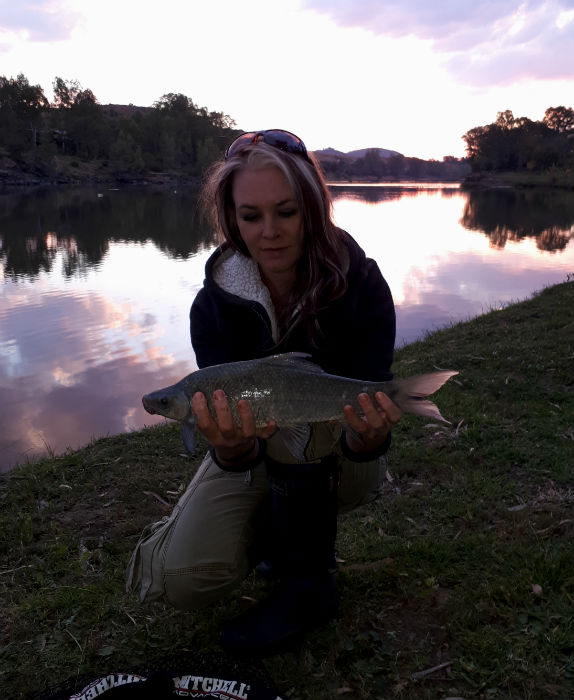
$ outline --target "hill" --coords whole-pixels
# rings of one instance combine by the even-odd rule
[[[396,151],[382,148],[365,148],[348,152],[340,151],[330,147],[328,148],[312,152],[320,160],[324,159],[337,158],[357,159],[362,158],[369,152],[376,152],[380,158],[387,158],[395,156],[402,156],[402,154]]]
[[[407,157],[396,151],[377,147],[354,150],[346,153],[331,147],[313,152],[323,169],[328,180],[332,182],[377,182],[425,180],[430,181],[460,181],[471,172],[467,160],[447,156],[441,161]]]

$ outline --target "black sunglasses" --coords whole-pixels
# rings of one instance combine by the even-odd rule
[[[302,140],[293,133],[279,129],[249,132],[244,133],[231,143],[225,154],[225,160],[239,153],[246,148],[260,141],[285,152],[297,155],[301,155],[309,160],[306,147]]]

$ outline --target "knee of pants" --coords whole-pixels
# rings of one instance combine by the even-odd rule
[[[265,469],[260,467],[254,470],[251,482],[246,483],[245,474],[221,471],[208,456],[204,462],[201,476],[195,479],[188,489],[188,496],[181,501],[181,509],[171,528],[170,533],[156,558],[157,566],[161,573],[161,580],[166,600],[177,608],[190,610],[201,608],[226,595],[238,586],[248,574],[251,566],[250,551],[260,512],[266,502],[269,490]]]
[[[341,475],[338,494],[339,502],[339,513],[346,513],[362,505],[372,502],[378,497],[381,478],[382,461],[378,460],[362,463],[355,463],[345,459],[342,464]]]
[[[228,595],[239,586],[248,574],[247,566],[240,568],[233,568],[228,565],[211,564],[186,571],[164,572],[164,586],[166,600],[173,606],[182,610],[200,610]]]

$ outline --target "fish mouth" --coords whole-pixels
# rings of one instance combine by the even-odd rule
[[[155,414],[176,420],[184,420],[190,412],[190,404],[188,399],[182,394],[175,393],[169,390],[164,391],[160,391],[147,394],[142,397],[142,402],[145,410],[150,414]]]

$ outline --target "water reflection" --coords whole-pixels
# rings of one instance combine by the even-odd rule
[[[98,266],[109,251],[111,241],[144,242],[151,239],[163,253],[172,258],[183,258],[212,243],[208,227],[198,212],[196,192],[190,190],[174,191],[151,190],[142,195],[141,190],[58,189],[51,188],[31,193],[10,194],[0,197],[0,258],[5,276],[15,278],[22,276],[33,278],[43,271],[52,271],[57,252],[62,252],[62,274],[66,279]]]
[[[50,448],[58,453],[87,443],[92,437],[132,430],[162,420],[148,415],[140,404],[142,394],[180,379],[195,368],[188,327],[188,309],[203,281],[204,264],[214,244],[210,230],[198,216],[195,192],[115,191],[74,188],[0,196],[0,471]],[[574,218],[567,194],[527,192],[461,192],[455,185],[415,185],[407,186],[349,186],[333,188],[336,223],[350,231],[370,256],[376,259],[391,287],[397,307],[397,342],[399,346],[450,322],[471,317],[501,303],[523,298],[544,285],[562,281],[572,269],[572,227]]]
[[[573,235],[574,207],[574,199],[571,192],[562,190],[514,189],[508,188],[471,192],[465,207],[461,222],[466,229],[480,231],[488,236],[493,246],[504,248],[507,242],[520,240],[526,237],[536,237],[537,248],[548,251],[564,250]]]
[[[416,197],[422,192],[435,191],[446,197],[459,195],[459,185],[455,183],[444,184],[436,183],[403,183],[391,183],[384,185],[354,184],[341,184],[331,185],[331,189],[333,200],[344,199],[356,200],[365,203],[376,203],[408,197]]]
[[[480,219],[481,214],[495,222],[499,199],[496,195],[484,201],[484,193],[441,187],[434,189],[427,187],[410,196],[396,197],[396,190],[382,189],[379,201],[365,205],[357,196],[355,190],[337,189],[334,206],[337,223],[351,232],[370,256],[376,259],[391,288],[397,309],[397,346],[417,340],[425,332],[462,320],[525,297],[551,283],[561,281],[573,270],[572,249],[572,226],[574,218],[570,210],[557,208],[558,216],[554,223],[558,236],[550,236],[553,229],[541,230],[538,235],[523,236],[524,227],[517,229],[502,248],[493,245],[487,222]],[[524,199],[520,222],[543,221],[552,226],[553,201],[568,201],[569,193],[556,193],[544,210],[544,217],[527,208],[539,200]],[[503,217],[501,225],[511,228]],[[488,201],[495,208],[488,210]]]

